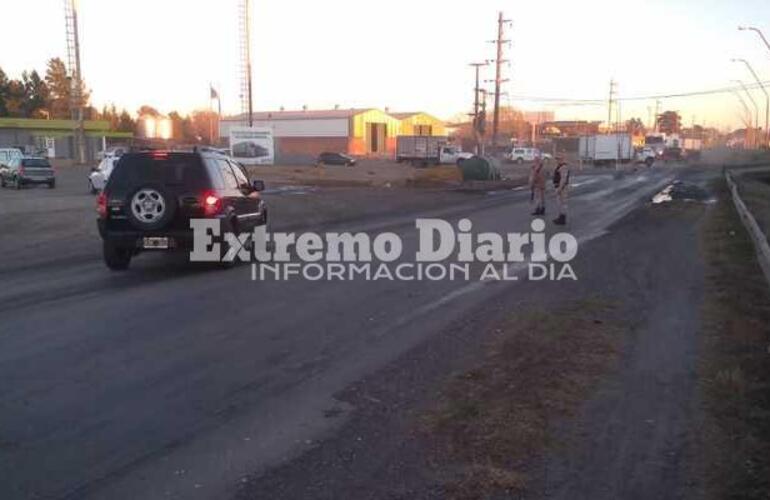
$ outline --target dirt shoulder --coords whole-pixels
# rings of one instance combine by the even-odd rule
[[[731,202],[724,183],[718,184],[720,199],[703,230],[702,245],[708,264],[708,286],[703,308],[704,322],[704,347],[699,369],[706,417],[704,427],[706,459],[706,483],[709,498],[767,499],[770,491],[770,292],[756,258],[755,249]],[[741,191],[753,211],[767,204],[767,198],[754,198],[752,187],[742,184]],[[754,186],[758,192],[763,186]]]

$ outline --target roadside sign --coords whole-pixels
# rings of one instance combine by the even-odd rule
[[[274,143],[273,132],[271,128],[261,127],[234,127],[230,129],[230,144],[231,156],[236,160],[246,165],[261,165],[274,163]]]

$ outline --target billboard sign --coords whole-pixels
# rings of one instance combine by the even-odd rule
[[[273,132],[271,128],[259,127],[234,127],[230,129],[230,144],[231,156],[236,160],[245,165],[254,165],[273,164],[275,155],[274,152],[274,143]]]

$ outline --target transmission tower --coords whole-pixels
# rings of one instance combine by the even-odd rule
[[[618,83],[613,79],[611,78],[609,88],[608,111],[607,129],[607,133],[611,134],[617,126],[617,123],[613,123],[613,107],[616,103],[617,93],[617,89]]]
[[[493,125],[492,140],[492,145],[496,147],[497,143],[499,129],[500,107],[501,85],[509,80],[502,77],[502,65],[510,61],[504,59],[504,46],[511,41],[504,39],[505,25],[511,26],[512,21],[504,18],[503,12],[499,12],[497,24],[497,38],[490,42],[495,44],[496,48],[496,56],[494,60],[495,66],[494,93]]]
[[[251,22],[250,0],[240,0],[239,9],[239,39],[240,61],[240,82],[241,112],[247,115],[249,127],[253,127],[252,82],[251,53],[250,49],[251,45],[250,28]]]
[[[78,163],[84,164],[86,159],[84,125],[83,94],[82,75],[80,61],[80,53],[78,29],[78,16],[76,0],[64,0],[65,26],[67,53],[67,71],[70,82],[70,106],[72,117],[75,123],[73,132],[74,140],[74,146]]]

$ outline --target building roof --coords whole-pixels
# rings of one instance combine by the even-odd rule
[[[254,112],[252,115],[253,120],[259,121],[276,120],[291,120],[314,119],[334,119],[349,118],[362,113],[372,110],[376,108],[350,108],[348,109],[316,110],[264,111]],[[247,114],[241,114],[224,118],[223,121],[246,121],[248,118]]]
[[[4,117],[0,119],[0,128],[34,129],[37,130],[73,130],[75,126],[75,121],[63,119],[52,119],[54,120]],[[105,121],[84,120],[84,129],[87,131],[109,131],[111,122]]]
[[[393,117],[398,119],[401,120],[415,116],[421,114],[425,114],[421,112],[399,112],[397,113],[388,113]]]
[[[0,129],[22,129],[52,137],[56,137],[67,136],[72,134],[76,124],[75,120],[57,119],[34,119],[24,118],[2,117],[0,120]],[[98,120],[85,120],[83,125],[85,134],[90,137],[130,138],[134,136],[132,132],[122,132],[110,130],[110,122]]]

